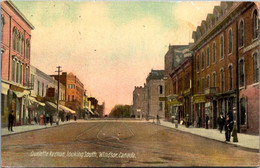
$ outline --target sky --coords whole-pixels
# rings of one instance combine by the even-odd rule
[[[88,95],[96,97],[100,104],[105,101],[105,112],[107,115],[116,104],[132,104],[133,95],[132,94],[135,86],[143,86],[147,76],[152,69],[164,69],[164,57],[168,49],[169,45],[186,45],[193,41],[191,37],[197,26],[201,24],[201,21],[206,19],[208,13],[212,13],[215,5],[220,5],[220,2],[208,1],[185,1],[183,2],[177,1],[92,1],[13,1],[18,8],[34,26],[35,28],[31,33],[32,37],[31,42],[31,64],[38,68],[47,74],[55,74],[57,65],[62,67],[63,72],[73,72],[83,83]]]

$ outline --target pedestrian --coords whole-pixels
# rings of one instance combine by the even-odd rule
[[[13,127],[12,129],[14,121],[15,116],[14,118],[14,114],[13,110],[12,110],[8,117],[8,130],[12,132],[13,132]]]
[[[229,143],[231,135],[231,131],[233,130],[233,124],[234,124],[231,116],[229,115],[227,115],[225,126],[225,135],[226,141],[228,141]]]
[[[158,113],[157,116],[157,124],[160,124],[160,119]]]
[[[174,123],[175,117],[173,114],[171,117],[172,125]]]
[[[75,115],[74,117],[74,121],[78,120],[77,119]]]
[[[189,127],[189,114],[186,114],[186,124],[185,122],[186,127]]]
[[[209,118],[207,114],[206,116],[206,120],[205,118],[206,125],[206,129],[208,129],[208,124]]]
[[[224,118],[223,113],[220,113],[220,116],[218,118],[219,129],[220,133],[222,133],[224,124],[225,124],[225,116]]]
[[[46,127],[46,121],[47,123],[46,119],[46,115],[44,113],[43,118],[44,124]]]

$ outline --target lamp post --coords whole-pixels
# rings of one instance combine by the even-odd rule
[[[54,72],[58,72],[58,88],[57,101],[57,114],[59,114],[59,109],[58,111],[59,105],[59,89],[60,85],[59,87],[60,81],[60,72],[63,72],[60,70],[61,66],[57,66],[59,67],[55,67],[59,70]],[[58,120],[57,125],[59,122]]]

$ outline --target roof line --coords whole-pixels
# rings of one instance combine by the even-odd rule
[[[7,2],[15,11],[27,24],[32,30],[35,28],[32,24],[24,15],[15,5],[12,1],[8,0],[4,1]]]

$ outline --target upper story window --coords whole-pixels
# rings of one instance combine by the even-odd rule
[[[207,47],[207,66],[211,65],[210,64],[210,49],[211,48]]]
[[[233,68],[231,64],[228,68],[229,70],[229,90],[232,90],[233,88]]]
[[[17,42],[16,46],[17,52],[20,52],[20,48],[21,34],[19,30],[17,36],[17,41],[15,42]]]
[[[200,57],[201,56],[197,55],[197,72],[199,72],[200,68]]]
[[[239,25],[239,41],[240,47],[244,46],[244,22],[242,19]]]
[[[214,64],[216,61],[216,43],[214,42],[212,47],[213,49],[213,60],[212,60]]]
[[[224,92],[224,69],[221,69],[220,72],[220,87],[222,92]]]
[[[203,51],[202,53],[202,69],[206,68],[205,67],[205,56]]]
[[[20,53],[23,54],[23,49],[24,41],[24,37],[25,36],[21,35],[21,42],[20,49]]]
[[[12,38],[13,42],[12,41],[13,44],[13,50],[16,50],[16,46],[17,34],[17,30],[15,26],[13,29],[13,37],[12,35],[13,40]]]
[[[233,49],[233,44],[232,33],[232,29],[229,29],[228,34],[228,52],[229,54],[232,53]]]
[[[44,83],[42,83],[42,98],[44,95]]]
[[[40,95],[40,92],[39,94],[40,90],[40,81],[37,81],[37,95]]]
[[[220,59],[223,59],[224,57],[224,38],[223,34],[220,38]]]
[[[212,81],[213,79],[212,84],[213,82],[213,87],[216,87],[216,73],[214,72],[212,76]]]
[[[256,39],[258,36],[258,14],[257,10],[254,10],[253,15],[253,39]]]
[[[30,43],[29,39],[26,39],[26,50],[25,48],[26,52],[25,50],[26,54],[26,58],[28,59],[30,55],[30,50],[29,52],[30,48]]]
[[[159,85],[159,94],[163,94],[163,86],[161,85]]]
[[[242,58],[239,62],[239,82],[240,80],[239,84],[240,82],[240,87],[243,86],[244,86],[245,82],[244,83],[245,79],[244,80],[245,76],[245,68],[244,61]]]
[[[210,75],[207,75],[207,87],[210,88]]]
[[[254,83],[260,82],[259,81],[259,57],[257,52],[256,51],[253,55],[253,62],[254,66],[253,64],[254,68],[253,66],[254,70]]]

